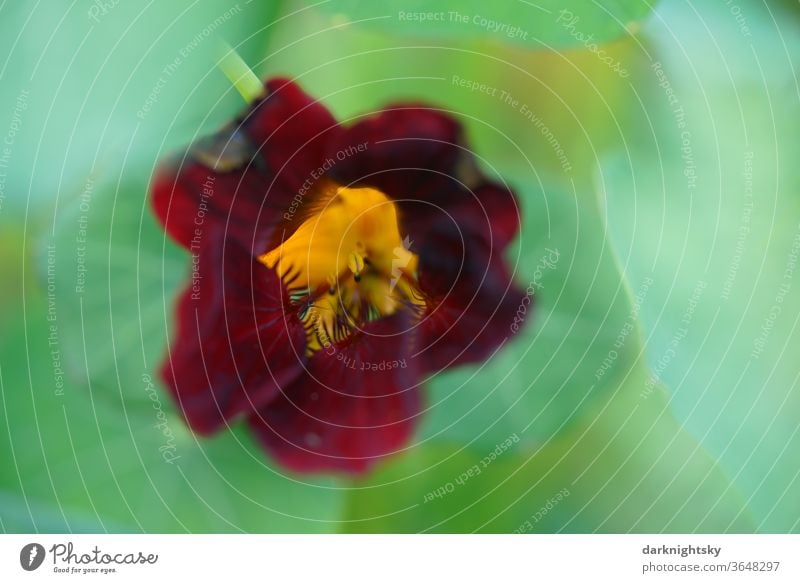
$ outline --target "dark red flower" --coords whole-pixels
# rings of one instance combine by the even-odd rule
[[[430,374],[453,365],[483,361],[505,340],[523,294],[514,284],[502,253],[518,231],[519,215],[515,197],[507,187],[484,178],[463,141],[461,125],[441,111],[418,104],[396,104],[347,126],[339,125],[325,107],[286,79],[271,79],[262,97],[228,127],[190,147],[184,155],[161,167],[152,184],[152,204],[167,233],[192,253],[191,281],[177,303],[177,329],[161,372],[192,430],[207,435],[244,416],[262,445],[285,466],[297,471],[337,470],[358,473],[406,445],[423,408],[419,384]]]

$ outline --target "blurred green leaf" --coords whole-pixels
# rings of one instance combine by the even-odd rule
[[[578,1],[523,0],[490,3],[477,0],[411,0],[382,2],[378,3],[361,0],[333,0],[320,4],[319,9],[331,14],[331,24],[353,21],[381,32],[403,36],[458,40],[479,37],[531,47],[555,46],[562,47],[573,45],[608,42],[630,31],[651,12],[653,3],[642,0],[616,0],[599,4]]]
[[[118,525],[114,525],[108,522],[104,525],[96,516],[79,513],[66,513],[58,507],[49,507],[27,499],[19,494],[11,494],[0,491],[0,532],[7,533],[24,533],[37,532],[50,533],[83,532],[120,532],[124,530]]]
[[[599,408],[594,408],[567,432],[549,441],[515,450],[505,450],[508,440],[487,447],[425,446],[386,467],[350,493],[345,529],[350,532],[749,532],[754,527],[744,500],[713,460],[672,417],[667,404],[659,390],[644,398],[637,393],[645,377],[641,371],[634,371],[612,399]],[[511,442],[518,435],[510,432]]]
[[[670,403],[680,421],[718,461],[745,496],[759,530],[775,533],[800,530],[800,482],[796,451],[800,446],[798,369],[800,297],[795,264],[800,246],[800,182],[796,161],[800,153],[800,104],[794,66],[800,47],[795,14],[757,2],[738,2],[742,22],[722,3],[697,5],[698,19],[688,19],[678,3],[666,3],[646,33],[647,48],[658,60],[639,81],[641,106],[629,109],[623,119],[626,148],[604,157],[596,184],[607,210],[610,236],[617,250],[631,257],[628,270],[631,281],[654,272],[656,283],[641,312],[647,338],[647,358],[655,375],[670,388]]]
[[[240,432],[227,432],[214,439],[195,439],[175,413],[166,393],[148,391],[148,383],[139,373],[133,377],[121,376],[113,386],[59,384],[53,352],[65,346],[48,344],[47,305],[40,296],[28,298],[26,336],[21,318],[0,345],[1,400],[0,415],[8,429],[0,434],[0,457],[6,464],[0,475],[0,516],[7,531],[40,531],[251,532],[322,532],[334,529],[341,509],[341,494],[334,479],[297,479],[267,464],[262,451]],[[135,390],[148,396],[149,408],[131,402]],[[3,500],[24,500],[14,513],[3,510]],[[13,342],[9,338],[28,338],[31,343]],[[60,342],[60,321],[56,321]],[[64,313],[59,303],[57,315]]]
[[[43,240],[39,264],[46,265],[44,244],[52,245],[54,260],[55,290],[59,311],[66,369],[73,379],[84,382],[88,379],[104,388],[116,387],[118,379],[136,379],[155,370],[163,357],[176,294],[183,284],[188,272],[187,255],[171,242],[156,221],[147,201],[147,170],[132,168],[116,179],[88,177],[82,190],[63,202],[53,241]],[[131,402],[140,401],[149,407],[147,396],[137,387],[129,397]]]
[[[88,173],[97,170],[112,175],[125,161],[153,162],[168,150],[218,125],[241,107],[241,100],[216,66],[218,41],[223,38],[252,63],[262,56],[280,2],[231,2],[227,0],[180,0],[168,2],[79,2],[2,6],[0,20],[0,53],[6,56],[0,65],[3,136],[16,116],[18,126],[11,149],[7,190],[35,200],[50,201],[78,189]]]

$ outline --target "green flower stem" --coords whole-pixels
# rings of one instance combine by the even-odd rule
[[[247,103],[252,103],[263,95],[263,85],[258,77],[236,51],[225,42],[220,42],[219,50],[220,57],[217,63],[219,67]]]

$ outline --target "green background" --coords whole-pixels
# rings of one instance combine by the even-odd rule
[[[4,4],[0,12],[0,153],[7,156],[0,179],[0,528],[7,532],[800,532],[799,284],[792,268],[800,245],[800,86],[795,69],[800,53],[800,13],[795,2],[578,1],[400,2],[326,1],[321,3],[224,1],[64,2]],[[424,419],[409,450],[362,477],[290,475],[272,462],[240,427],[209,439],[195,438],[183,425],[165,391],[160,394],[180,459],[169,465],[157,450],[165,442],[145,382],[163,355],[176,293],[188,275],[188,256],[165,238],[146,205],[147,186],[156,160],[230,119],[244,104],[214,63],[218,40],[232,44],[259,76],[290,75],[345,122],[400,99],[423,100],[451,111],[462,123],[485,172],[508,179],[520,195],[524,226],[507,256],[521,285],[540,284],[532,320],[492,360],[436,376],[428,386]],[[79,229],[86,227],[86,284],[78,293]],[[400,12],[443,12],[439,21],[410,22]],[[497,88],[493,95],[459,86],[453,76]],[[483,24],[485,18],[521,30],[513,39]],[[481,461],[511,436],[514,443],[487,463]],[[550,268],[536,267],[554,250],[559,260]],[[599,49],[626,74],[601,61]]]

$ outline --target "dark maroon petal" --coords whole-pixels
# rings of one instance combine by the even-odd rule
[[[325,144],[328,137],[339,131],[334,119],[324,107],[301,91],[297,85],[284,79],[274,79],[266,83],[266,97],[256,102],[236,121],[216,133],[193,144],[186,153],[159,168],[152,186],[152,201],[157,216],[171,236],[184,247],[189,247],[197,229],[222,226],[242,245],[253,249],[255,254],[263,252],[273,231],[296,197],[310,196],[320,179],[312,176],[325,162]]]
[[[486,182],[474,190],[473,196],[453,210],[453,214],[461,225],[474,236],[479,234],[496,252],[502,252],[515,237],[519,229],[520,221],[520,210],[513,192],[508,188],[495,183]]]
[[[283,78],[273,78],[266,83],[267,94],[265,98],[254,105],[242,119],[242,128],[251,141],[256,144],[266,164],[276,176],[282,187],[294,196],[319,180],[326,162],[326,148],[329,141],[336,139],[341,130],[336,121],[325,106],[308,95],[293,81]]]
[[[409,320],[406,314],[400,313],[371,323],[347,344],[330,346],[319,351],[310,359],[307,373],[250,419],[251,427],[262,444],[282,465],[299,472],[324,471],[364,472],[378,461],[402,448],[410,438],[420,407],[417,372],[409,359],[410,339],[407,335]]]
[[[270,177],[250,166],[228,173],[218,173],[191,157],[183,161],[165,165],[160,168],[152,185],[152,202],[156,215],[174,240],[189,249],[193,240],[202,238],[204,232],[211,230],[222,230],[242,246],[252,249],[254,255],[263,252],[267,239],[288,203],[279,204],[277,209],[273,209],[270,203],[279,199],[289,200],[279,191],[268,191],[271,181]]]
[[[456,223],[442,224],[428,234],[425,243],[420,250],[419,279],[420,288],[428,299],[428,308],[418,327],[418,341],[415,359],[423,372],[438,371],[454,365],[481,362],[491,355],[499,346],[529,318],[516,318],[521,310],[527,315],[531,308],[531,298],[516,286],[504,262],[499,248],[493,248],[481,235],[469,230],[470,218],[456,215]]]
[[[376,187],[398,202],[404,234],[420,242],[427,232],[430,222],[449,220],[448,215],[460,207],[484,222],[482,226],[476,223],[475,227],[485,233],[494,232],[494,246],[502,248],[515,236],[519,223],[519,213],[514,194],[508,189],[490,181],[481,173],[469,148],[464,145],[463,130],[457,121],[443,112],[413,104],[399,104],[387,108],[356,123],[342,132],[330,145],[327,157],[338,160],[329,173],[339,184]]]
[[[462,128],[456,120],[441,112],[418,104],[396,104],[365,118],[345,130],[330,144],[327,157],[337,160],[329,174],[342,185],[373,186],[395,199],[408,199],[424,201],[436,205],[446,205],[463,197],[464,193],[453,178],[458,174],[459,162],[469,154],[461,147]]]
[[[284,306],[288,301],[287,292],[276,274],[254,259],[249,251],[224,237],[221,231],[207,231],[197,253],[193,252],[190,284],[179,300],[176,334],[161,370],[162,377],[173,393],[190,427],[200,433],[210,433],[237,416],[265,405],[278,394],[279,388],[295,380],[302,372],[302,356],[305,350],[305,330],[296,317],[284,315]]]

